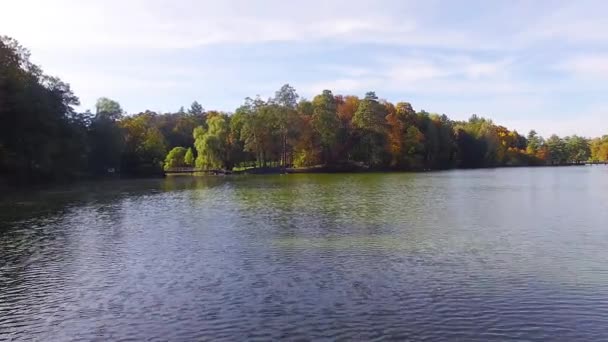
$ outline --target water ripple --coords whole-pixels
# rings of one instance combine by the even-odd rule
[[[581,173],[565,168],[561,177],[584,185],[555,188],[551,169],[484,170],[421,174],[297,175],[282,177],[191,178],[119,182],[115,186],[74,189],[27,195],[12,202],[0,203],[0,341],[137,340],[166,341],[219,340],[366,340],[466,341],[544,340],[591,341],[608,340],[608,232],[603,228],[608,220],[608,182],[597,173]]]

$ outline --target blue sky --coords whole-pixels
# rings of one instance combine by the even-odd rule
[[[446,114],[454,119],[465,119],[474,113],[492,118],[497,123],[525,132],[533,128],[543,134],[599,136],[608,132],[608,1],[406,1],[318,0],[299,1],[91,0],[87,1],[67,0],[1,0],[0,33],[12,36],[32,51],[33,60],[47,72],[68,82],[81,100],[83,109],[92,108],[98,97],[105,96],[117,100],[130,113],[146,110],[174,111],[197,100],[207,109],[232,111],[248,96],[270,97],[284,82],[293,85],[301,96],[310,98],[324,89],[331,89],[336,94],[362,95],[370,89],[389,101],[408,101],[417,109]]]

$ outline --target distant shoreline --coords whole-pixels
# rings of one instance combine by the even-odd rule
[[[165,172],[165,176],[190,175],[200,176],[227,175],[260,175],[283,174],[329,174],[342,173],[346,174],[365,173],[418,173],[457,170],[476,170],[506,168],[520,168],[529,167],[533,168],[542,167],[557,167],[608,165],[608,162],[585,162],[583,163],[573,163],[550,165],[506,165],[490,167],[462,168],[428,169],[402,169],[380,168],[358,167],[344,168],[346,167],[324,166],[303,167],[295,168],[289,167],[285,169],[278,167],[272,167],[252,168],[244,170],[233,171],[223,170],[203,171],[181,172]]]

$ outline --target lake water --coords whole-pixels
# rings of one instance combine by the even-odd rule
[[[0,340],[68,341],[75,340],[193,341],[198,340],[468,340],[534,340],[591,341],[608,340],[608,166],[496,169],[419,173],[206,177],[175,177],[162,180],[112,181],[4,196],[0,204]]]

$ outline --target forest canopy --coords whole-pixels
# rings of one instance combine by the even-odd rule
[[[161,174],[163,170],[179,167],[196,167],[202,169],[232,169],[236,167],[263,167],[356,166],[360,168],[394,170],[424,170],[508,166],[557,165],[608,160],[608,136],[592,139],[576,136],[543,138],[534,131],[523,134],[494,123],[489,119],[474,115],[467,121],[450,120],[446,115],[417,110],[408,102],[391,103],[378,97],[375,92],[368,92],[363,97],[335,94],[328,89],[310,99],[301,98],[292,86],[285,84],[270,99],[248,98],[232,113],[206,110],[195,100],[186,111],[183,107],[173,113],[160,113],[149,111],[127,115],[117,101],[103,97],[98,100],[94,111],[76,112],[79,101],[67,83],[46,74],[30,61],[30,52],[13,39],[3,36],[0,40],[0,177],[21,182],[49,181],[115,174],[134,176]]]

